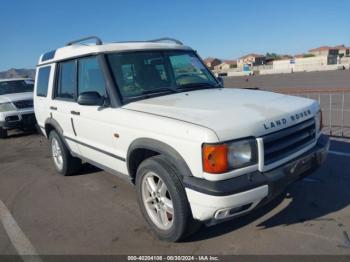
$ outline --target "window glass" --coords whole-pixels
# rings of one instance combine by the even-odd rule
[[[56,96],[57,97],[65,99],[74,99],[74,96],[76,88],[76,65],[75,61],[69,61],[71,62],[66,62],[60,63],[59,68],[59,78],[57,91]]]
[[[37,87],[36,92],[37,96],[47,97],[45,96],[47,96],[49,80],[50,73],[51,67],[49,66],[47,67],[43,67],[39,69],[37,83]]]
[[[99,65],[98,61],[96,57],[91,57],[89,58],[80,59],[79,62],[79,68],[78,73],[79,71],[78,82],[78,93],[80,94],[84,92],[90,92],[94,91],[99,93],[101,96],[105,96],[106,94],[105,82],[102,71]]]
[[[169,57],[172,66],[177,84],[181,85],[189,83],[200,83],[207,82],[209,80],[214,82],[211,76],[205,67],[199,59],[195,56],[190,53],[173,55]]]
[[[117,54],[113,54],[108,58],[115,78],[116,78],[118,86],[122,96],[127,96],[138,95],[144,91],[156,89],[164,87],[169,87],[171,84],[169,74],[165,69],[165,59],[161,53],[140,52],[140,53]]]
[[[34,85],[33,80],[28,80],[14,80],[4,81],[0,81],[0,95],[12,94],[17,93],[29,92],[33,92]]]
[[[162,50],[162,51],[123,53],[116,53],[107,55],[110,66],[123,100],[128,101],[136,99],[142,99],[143,96],[149,97],[150,94],[161,94],[165,95],[170,92],[182,92],[190,89],[215,88],[218,84],[216,80],[193,51]]]

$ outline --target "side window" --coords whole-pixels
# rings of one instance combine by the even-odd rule
[[[48,92],[48,87],[50,72],[51,68],[52,67],[49,66],[40,68],[39,69],[37,83],[36,95],[42,97],[46,97]]]
[[[105,96],[106,94],[106,87],[104,78],[103,74],[96,57],[91,57],[87,58],[84,58],[79,60],[78,79],[78,94],[80,95],[81,93],[94,91],[100,94],[100,96]]]
[[[70,99],[70,100],[74,99],[74,96],[76,88],[76,62],[74,61],[70,61],[68,62],[64,62],[59,64],[59,70],[57,88],[56,93],[56,97],[59,98],[66,99]]]

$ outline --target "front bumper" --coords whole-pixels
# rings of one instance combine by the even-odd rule
[[[14,114],[6,114],[0,122],[0,127],[1,127],[8,130],[11,129],[21,129],[30,128],[36,125],[36,120],[35,115],[33,111],[28,111],[28,110],[24,112],[17,112]]]
[[[326,159],[330,142],[327,136],[321,135],[318,140],[316,146],[289,162],[285,164],[267,172],[254,172],[234,178],[220,181],[210,181],[193,177],[184,177],[183,181],[194,218],[203,221],[217,222],[220,220],[234,217],[241,214],[246,213],[258,206],[265,204],[283,192],[288,185],[314,172]]]

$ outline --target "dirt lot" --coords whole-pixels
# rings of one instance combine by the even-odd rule
[[[259,75],[255,76],[241,77],[224,77],[225,87],[242,88],[247,88],[245,87],[254,88],[259,88],[265,90],[278,90],[282,89],[301,90],[305,89],[309,90],[315,89],[319,90],[340,89],[346,89],[350,91],[350,70],[343,70],[339,71],[310,72],[302,72],[290,74]]]
[[[88,165],[77,176],[63,177],[55,173],[52,165],[45,138],[38,135],[15,135],[0,142],[0,197],[27,238],[39,254],[196,254],[350,254],[350,241],[347,237],[350,233],[350,190],[349,157],[331,154],[325,166],[316,173],[308,178],[296,183],[287,190],[286,195],[254,213],[214,227],[208,228],[203,227],[196,235],[182,243],[170,243],[158,241],[149,230],[139,211],[133,188],[123,180]],[[0,254],[16,254],[16,250],[12,244],[8,235],[0,223]],[[332,141],[332,149],[349,153],[349,144],[339,141]]]

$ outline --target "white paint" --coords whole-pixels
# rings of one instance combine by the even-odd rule
[[[4,228],[7,233],[10,240],[20,256],[22,257],[23,261],[28,262],[42,262],[42,261],[34,247],[21,229],[18,225],[8,209],[0,199],[0,220]]]
[[[225,196],[214,196],[201,193],[188,188],[186,188],[187,197],[189,201],[193,216],[196,219],[203,221],[213,218],[216,211],[227,208],[233,208],[242,206],[248,204],[252,203],[252,206],[243,213],[248,212],[254,208],[262,199],[268,195],[268,185],[263,185],[263,186],[239,193],[231,195]]]

